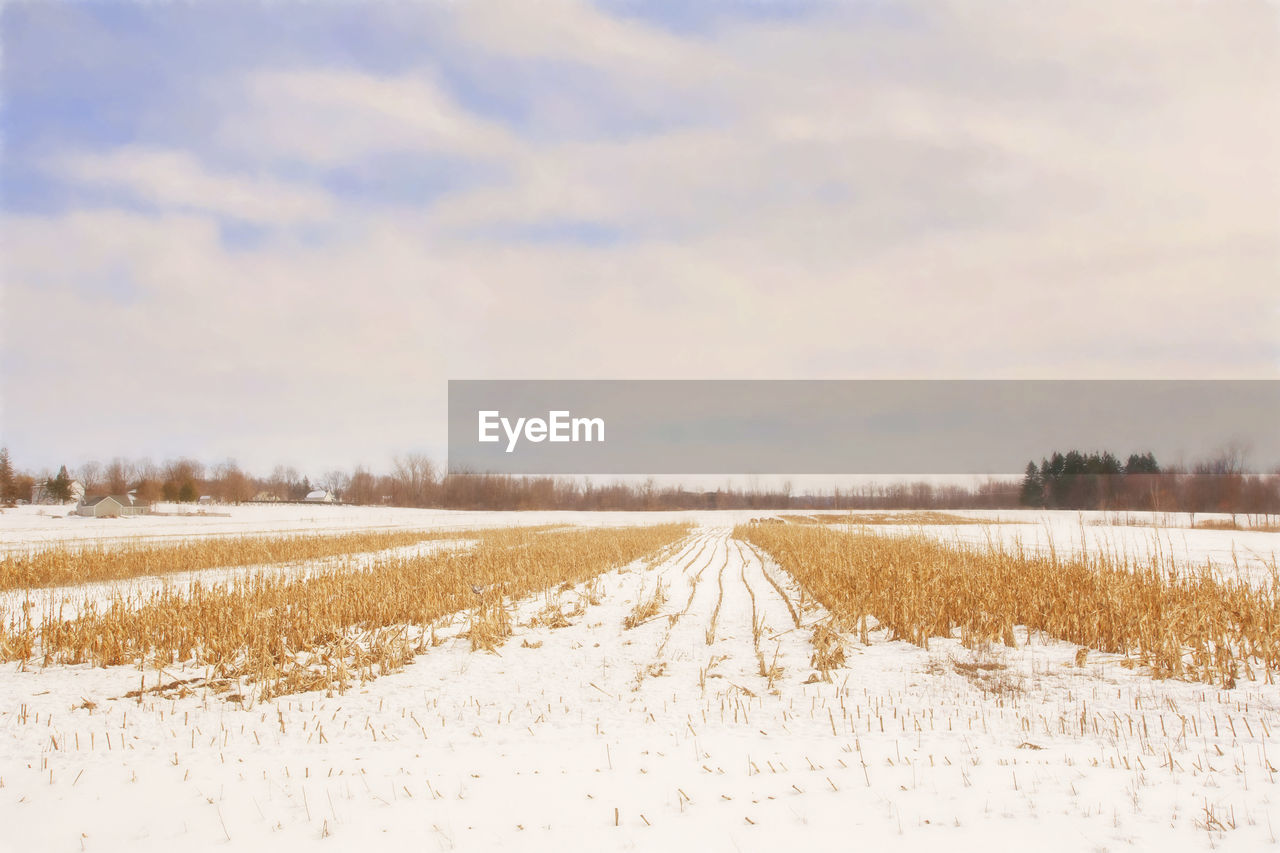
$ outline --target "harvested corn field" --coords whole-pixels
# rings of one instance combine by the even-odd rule
[[[252,536],[225,538],[198,538],[186,541],[158,543],[143,541],[108,544],[90,544],[64,543],[26,553],[12,553],[0,562],[0,590],[62,586],[244,566],[295,562],[396,548],[467,535],[456,531],[403,531],[370,531],[324,535]]]
[[[1180,674],[1139,631],[1126,649],[1059,634],[1127,630],[1123,608],[1101,609],[1102,594],[1167,595],[1146,613],[1178,613],[1169,631],[1209,619],[1208,586],[1183,603],[1177,583],[1227,582],[1164,560],[1157,574],[1142,557],[1116,564],[1084,547],[1052,555],[931,538],[904,524],[892,536],[832,524],[749,524],[749,513],[706,512],[656,525],[584,513],[581,526],[500,528],[497,514],[477,515],[444,550],[363,552],[305,561],[303,572],[260,571],[141,587],[133,580],[93,585],[92,599],[78,606],[36,610],[11,606],[4,617],[5,679],[0,682],[0,809],[15,849],[301,849],[386,843],[442,849],[757,849],[791,843],[799,832],[815,850],[847,850],[851,830],[871,847],[983,849],[1034,832],[1046,850],[1111,849],[1132,844],[1252,850],[1270,842],[1271,804],[1277,796],[1269,739],[1280,721],[1280,698],[1268,678],[1264,622],[1236,634],[1215,623],[1238,668],[1230,688],[1212,659],[1207,682],[1187,632]],[[1268,588],[1256,588],[1230,607],[1267,602]],[[1034,613],[1074,615],[1075,622],[1035,624]],[[1053,571],[1080,592],[1057,597]]]
[[[1021,553],[1013,549],[942,543],[923,537],[895,537],[790,526],[747,526],[737,532],[777,560],[846,625],[865,635],[868,618],[890,630],[893,637],[927,648],[931,638],[956,636],[968,648],[996,642],[1012,647],[1035,632],[1092,649],[1124,655],[1127,664],[1147,669],[1156,677],[1174,676],[1232,687],[1238,677],[1271,682],[1280,669],[1280,574],[1262,586],[1207,568],[1190,568],[1156,558],[1142,560],[1105,552],[1064,557]]]

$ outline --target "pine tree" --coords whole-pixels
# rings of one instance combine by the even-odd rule
[[[1044,502],[1044,489],[1039,470],[1033,460],[1028,462],[1021,490],[1021,504],[1029,507],[1041,507]]]
[[[1042,484],[1049,506],[1056,509],[1064,507],[1066,502],[1066,485],[1065,476],[1066,458],[1059,452],[1055,451],[1047,461],[1041,465]]]
[[[48,482],[47,486],[50,496],[56,501],[60,503],[68,502],[71,498],[71,479],[64,463],[60,468],[56,477]]]
[[[1131,454],[1128,459],[1124,469],[1124,474],[1156,474],[1160,473],[1160,468],[1153,454],[1149,452],[1142,454]]]

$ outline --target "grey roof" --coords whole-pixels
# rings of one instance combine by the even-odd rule
[[[122,495],[108,495],[90,498],[86,498],[82,503],[86,506],[95,506],[101,502],[109,498],[122,506],[133,506],[133,501],[130,497]]]

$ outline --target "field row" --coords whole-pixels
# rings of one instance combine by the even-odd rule
[[[1038,632],[1079,646],[1082,661],[1091,649],[1126,655],[1131,665],[1148,667],[1155,677],[1180,677],[1233,687],[1240,678],[1270,682],[1280,670],[1280,579],[1274,571],[1270,584],[1258,585],[1150,557],[1146,562],[1107,552],[1068,556],[1028,554],[1005,548],[940,543],[924,536],[893,536],[810,525],[755,525],[740,526],[736,534],[769,554],[832,612],[837,626],[867,639],[868,618],[891,630],[891,636],[928,649],[931,638],[958,636],[967,648],[998,642],[1010,647]]]
[[[84,582],[226,566],[313,562],[308,574],[248,573],[213,583],[161,584],[141,593],[118,589],[82,602],[48,599],[44,611],[23,599],[2,615],[0,659],[38,663],[142,664],[162,670],[187,662],[208,668],[211,681],[244,676],[270,693],[346,686],[353,671],[369,675],[400,666],[434,641],[433,625],[447,615],[468,612],[473,647],[495,649],[510,633],[510,608],[516,599],[594,576],[644,556],[657,562],[689,528],[678,524],[652,527],[584,530],[513,528],[468,533],[407,531],[308,537],[223,539],[105,549],[59,549],[1,562],[7,581]],[[888,629],[890,636],[928,649],[930,639],[956,637],[968,648],[1028,642],[1035,632],[1078,645],[1082,661],[1091,650],[1118,654],[1153,674],[1234,686],[1238,678],[1270,681],[1280,668],[1280,578],[1261,588],[1155,559],[1137,560],[1106,553],[1062,557],[932,540],[922,535],[894,536],[824,523],[742,525],[714,546],[723,561],[715,585],[724,597],[726,567],[737,572],[749,607],[730,611],[748,613],[759,672],[770,668],[760,644],[766,600],[784,606],[796,629],[808,596],[834,618],[810,626],[814,666],[823,675],[844,661],[843,635],[867,642],[869,625]],[[641,590],[628,629],[654,618],[675,593],[661,572],[649,590]],[[376,552],[466,534],[476,545],[465,550],[402,554]],[[708,646],[716,639],[719,603],[704,629]],[[707,565],[689,579],[687,611]],[[702,533],[687,546],[700,554],[712,541]],[[795,596],[785,596],[778,575],[794,586]],[[748,568],[760,564],[755,585],[747,581]],[[359,564],[346,558],[363,551],[371,556]],[[558,614],[549,609],[542,620],[554,624]]]
[[[432,643],[431,624],[468,607],[475,609],[469,634],[475,647],[491,647],[509,635],[509,600],[564,584],[571,585],[664,548],[687,534],[687,526],[667,525],[646,528],[551,531],[522,528],[484,532],[474,549],[378,559],[365,566],[342,565],[301,577],[259,573],[212,585],[164,586],[140,602],[118,595],[103,606],[90,600],[67,620],[48,613],[38,620],[26,609],[9,617],[0,632],[0,660],[37,661],[42,665],[86,663],[101,667],[135,663],[154,669],[162,686],[165,668],[189,664],[208,669],[207,682],[242,678],[256,685],[259,697],[316,689],[344,689],[355,674],[367,677],[399,668]]]
[[[392,530],[317,535],[202,537],[163,543],[142,541],[86,545],[64,544],[26,553],[12,553],[0,560],[0,591],[77,585],[203,571],[212,569],[300,562],[410,546],[426,542],[473,536],[472,530]]]

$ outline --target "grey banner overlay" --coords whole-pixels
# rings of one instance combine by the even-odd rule
[[[845,380],[823,381],[755,380],[453,380],[449,382],[449,471],[522,475],[807,474],[1012,474],[1055,450],[1110,451],[1124,459],[1129,453],[1153,452],[1163,465],[1201,461],[1233,445],[1246,450],[1249,469],[1269,471],[1280,465],[1280,380],[1095,381],[1091,380]],[[585,420],[579,424],[578,441],[534,441],[522,430],[513,446],[498,417],[514,427],[519,418],[549,420],[551,411],[564,412],[556,435],[571,438],[571,418],[603,420],[603,442]],[[488,418],[495,441],[480,442],[480,412],[498,412]]]

